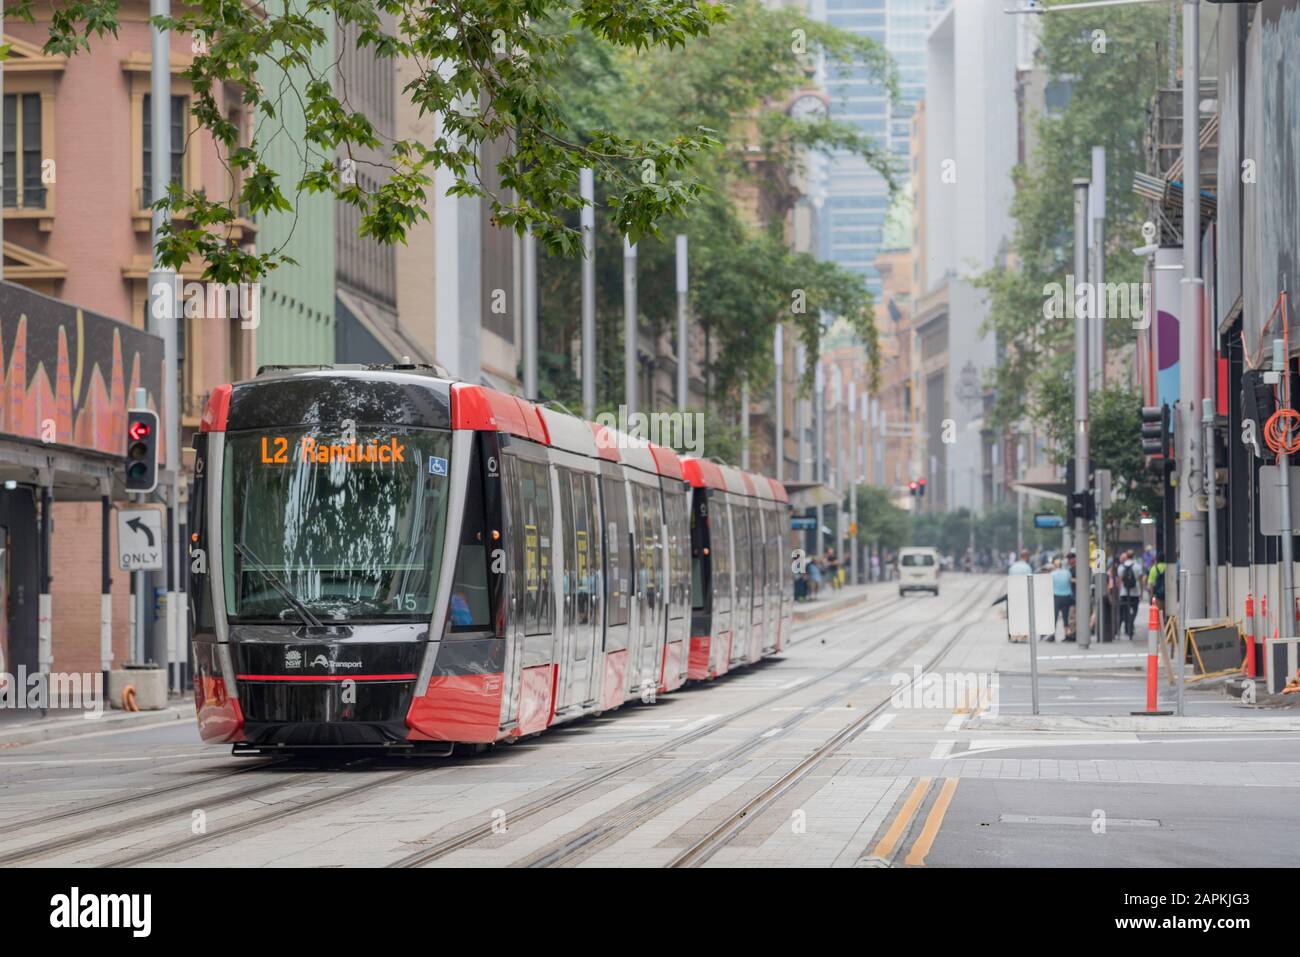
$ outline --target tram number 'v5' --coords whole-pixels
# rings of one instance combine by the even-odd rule
[[[303,436],[300,441],[297,458],[301,462],[312,462],[326,464],[340,461],[350,463],[405,463],[406,446],[393,438],[381,443],[373,441],[363,445],[356,442],[336,444],[322,443],[311,437]],[[290,441],[284,436],[262,437],[260,460],[262,464],[288,464]]]

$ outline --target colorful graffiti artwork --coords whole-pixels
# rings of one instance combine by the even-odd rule
[[[133,327],[9,283],[0,283],[0,422],[0,434],[119,455],[124,454],[126,410],[137,388],[145,388],[148,406],[157,410],[162,374],[162,340]]]

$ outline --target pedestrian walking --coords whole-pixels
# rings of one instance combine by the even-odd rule
[[[1119,599],[1119,630],[1124,632],[1129,639],[1133,640],[1135,636],[1135,623],[1141,595],[1141,590],[1138,566],[1131,551],[1127,551],[1121,556],[1117,571]]]

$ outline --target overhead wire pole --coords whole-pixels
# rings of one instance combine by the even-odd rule
[[[637,381],[638,377],[637,308],[637,246],[624,237],[624,359],[626,412],[629,417],[637,411],[638,399]]]
[[[774,330],[774,452],[774,475],[778,482],[784,482],[784,406],[783,383],[784,367],[782,326],[778,321]]]
[[[1106,365],[1106,318],[1114,318],[1106,315],[1106,299],[1104,290],[1105,276],[1106,159],[1105,147],[1093,147],[1091,155],[1090,218],[1092,257],[1093,261],[1090,275],[1093,287],[1096,311],[1092,325],[1092,351],[1090,357],[1090,368],[1093,391],[1099,391],[1105,389]]]
[[[580,195],[583,203],[580,215],[580,224],[584,254],[581,273],[582,303],[582,388],[584,417],[590,421],[595,417],[596,390],[595,253],[594,218],[594,171],[588,167],[580,170]]]
[[[851,378],[848,384],[847,408],[849,423],[849,489],[850,517],[848,541],[850,550],[849,559],[850,585],[859,581],[859,552],[857,532],[858,511],[857,494],[857,486],[859,473],[858,452],[858,422],[856,384]]]
[[[688,242],[686,234],[679,234],[676,238],[676,282],[677,304],[677,356],[676,401],[678,408],[683,411],[687,408],[688,402],[689,326],[689,293]]]
[[[180,298],[176,293],[177,273],[158,264],[158,248],[162,231],[170,217],[168,210],[154,207],[151,218],[152,266],[149,279],[150,299],[150,332],[163,338],[164,352],[162,416],[166,471],[167,537],[165,581],[166,595],[164,648],[154,647],[155,660],[167,665],[170,686],[179,691],[179,633],[180,620],[177,588],[180,572],[179,499],[180,461],[177,311]],[[170,32],[151,24],[150,112],[151,128],[151,200],[155,202],[165,197],[171,180],[171,87]],[[151,17],[169,17],[170,0],[150,0]]]
[[[1199,0],[1184,0],[1183,41],[1183,266],[1181,314],[1179,329],[1180,379],[1179,416],[1177,430],[1180,437],[1178,500],[1178,569],[1187,575],[1175,579],[1186,583],[1186,594],[1178,594],[1177,610],[1180,632],[1184,633],[1188,622],[1205,616],[1206,572],[1206,522],[1196,503],[1195,489],[1200,483],[1201,444],[1199,436],[1201,397],[1210,394],[1200,388],[1201,323],[1200,318],[1202,283],[1200,276],[1199,38]]]
[[[536,238],[530,227],[522,236],[523,252],[522,261],[523,313],[523,365],[525,397],[532,401],[538,400],[538,307]]]
[[[1088,493],[1089,439],[1089,367],[1088,309],[1076,309],[1075,326],[1075,446],[1074,494],[1080,505]],[[1089,543],[1089,522],[1084,512],[1078,511],[1075,524],[1076,578],[1076,634],[1080,649],[1089,647],[1091,635],[1091,567]],[[1074,195],[1074,253],[1075,283],[1087,281],[1087,233],[1089,180],[1076,178],[1073,183]]]

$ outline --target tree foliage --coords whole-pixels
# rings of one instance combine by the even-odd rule
[[[603,127],[572,128],[553,81],[582,32],[617,50],[648,52],[679,48],[729,19],[730,5],[689,0],[439,0],[285,0],[265,5],[201,0],[172,6],[172,15],[151,22],[195,38],[195,54],[184,75],[195,91],[192,105],[197,124],[212,135],[228,165],[241,173],[239,196],[213,197],[173,185],[161,203],[175,216],[159,242],[162,264],[178,268],[196,256],[206,261],[206,277],[220,281],[253,280],[288,260],[279,249],[249,252],[226,240],[241,207],[254,215],[292,209],[284,187],[329,194],[359,209],[360,233],[386,244],[402,241],[410,225],[426,217],[433,170],[443,168],[454,174],[453,194],[485,197],[495,222],[514,230],[532,229],[549,250],[573,255],[581,242],[567,214],[579,208],[578,169],[593,166],[605,185],[608,214],[631,238],[654,234],[659,221],[680,214],[700,194],[701,185],[683,175],[692,158],[720,145],[711,131],[682,122],[640,138]],[[402,92],[424,115],[442,118],[433,142],[400,138],[388,142],[364,113],[350,105],[337,63],[320,72],[314,54],[331,40],[323,21],[355,32],[358,47],[384,61],[401,59],[414,65],[414,75]],[[69,0],[53,7],[46,52],[72,55],[119,31],[119,0]],[[279,114],[287,102],[307,117],[300,171],[274,169],[264,158],[265,141],[280,132]],[[220,101],[225,87],[238,88],[244,105],[258,117],[251,141],[244,142]],[[496,169],[501,189],[489,192],[479,174],[479,148],[490,141],[505,145]],[[35,0],[10,0],[6,14],[34,22]],[[379,151],[384,159],[365,181],[348,172],[367,166],[362,151]]]
[[[642,324],[657,334],[672,331],[676,311],[673,233],[689,235],[692,317],[707,339],[710,402],[733,402],[743,381],[762,389],[772,380],[772,334],[777,321],[789,322],[812,359],[819,354],[824,314],[845,318],[867,348],[874,373],[878,366],[872,299],[860,275],[790,250],[783,234],[786,216],[798,196],[790,180],[807,149],[842,149],[862,156],[893,185],[896,172],[883,146],[850,125],[827,118],[795,119],[780,109],[791,95],[811,85],[810,68],[818,52],[832,63],[864,63],[892,93],[897,89],[892,64],[879,43],[810,20],[790,10],[771,11],[755,0],[733,0],[731,19],[724,25],[681,46],[630,54],[590,36],[580,36],[556,82],[568,125],[575,129],[611,129],[630,139],[660,138],[681,125],[713,131],[725,148],[691,155],[685,170],[702,191],[684,214],[662,222],[663,240],[648,238],[638,245],[638,305]],[[597,218],[596,250],[600,396],[607,402],[622,395],[622,238],[617,223]],[[579,334],[580,260],[561,253],[541,265],[541,337],[561,359]],[[541,379],[542,392],[571,400],[581,388],[562,361]],[[758,191],[771,203],[767,228],[749,222],[735,196]],[[597,206],[604,204],[603,187],[598,187]],[[815,369],[809,361],[806,385]]]

